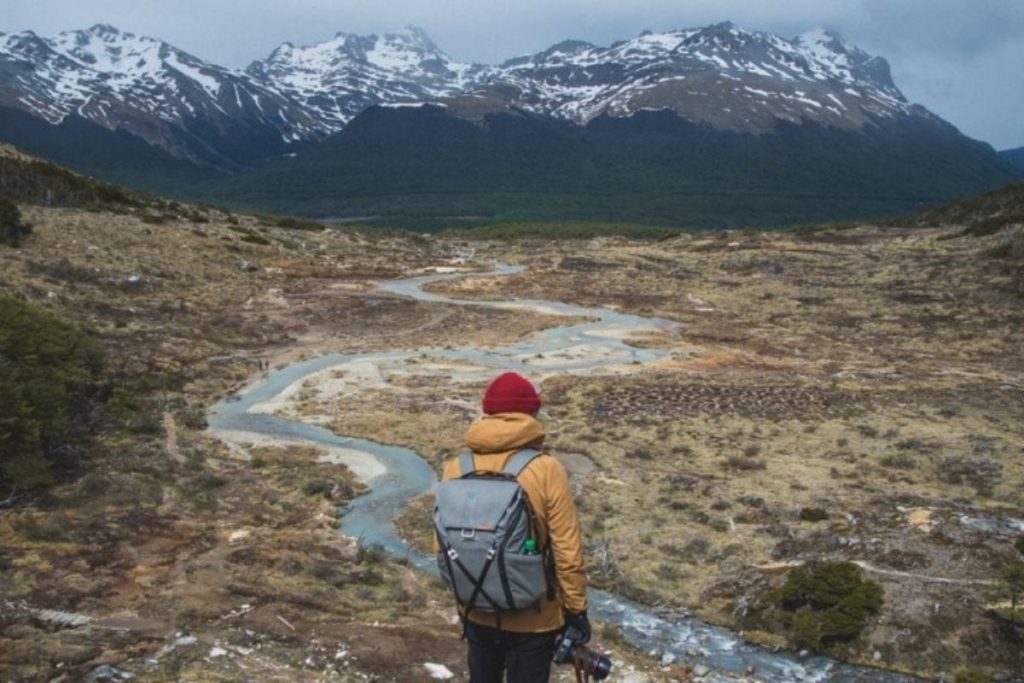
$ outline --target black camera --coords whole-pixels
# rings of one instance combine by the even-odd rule
[[[556,648],[553,659],[556,664],[573,664],[576,669],[596,680],[602,680],[608,677],[612,668],[612,661],[608,655],[591,650],[582,644],[583,634],[580,630],[574,627],[567,627],[563,633]]]

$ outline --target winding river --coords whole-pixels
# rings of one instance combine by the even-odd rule
[[[521,369],[533,375],[630,372],[638,365],[666,358],[665,350],[635,348],[624,341],[627,336],[643,330],[669,330],[677,324],[666,320],[636,316],[606,309],[581,307],[553,301],[465,301],[422,291],[425,284],[462,276],[462,272],[383,282],[378,290],[429,302],[526,310],[586,319],[541,331],[520,342],[493,349],[461,348],[420,348],[396,352],[325,355],[272,371],[260,382],[212,407],[209,416],[210,429],[231,445],[264,438],[326,447],[374,465],[363,475],[371,490],[350,503],[342,513],[341,532],[383,549],[425,571],[436,572],[433,558],[414,552],[397,535],[393,522],[410,500],[429,491],[438,479],[433,468],[411,449],[337,435],[317,426],[281,417],[259,406],[275,399],[312,374],[330,368],[363,364],[378,368],[426,355],[478,370],[477,380],[498,370]],[[752,645],[727,629],[709,625],[691,617],[664,619],[649,608],[610,593],[590,589],[591,613],[596,619],[616,623],[631,643],[664,659],[708,668],[707,681],[746,679],[771,683],[785,683],[793,681],[910,683],[921,679],[842,663],[823,657],[801,657]],[[503,265],[487,275],[499,277],[521,272],[522,268]]]

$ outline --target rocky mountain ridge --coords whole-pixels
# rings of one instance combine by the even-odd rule
[[[546,50],[492,66],[460,63],[450,58],[421,30],[410,27],[391,34],[362,36],[343,33],[318,44],[299,48],[287,42],[243,71],[217,66],[160,41],[101,25],[44,38],[29,31],[0,36],[0,104],[56,124],[76,115],[110,130],[123,130],[180,157],[229,168],[285,152],[338,131],[367,107],[431,102],[446,105],[458,116],[478,120],[489,113],[519,111],[562,119],[581,125],[601,115],[623,117],[647,109],[670,109],[686,120],[728,130],[763,134],[781,123],[809,121],[853,130],[870,124],[872,118],[929,114],[909,104],[892,80],[886,61],[847,44],[835,34],[817,29],[791,40],[722,23],[703,28],[643,34],[604,48],[580,41],[565,41]]]
[[[1012,163],[1019,168],[1024,169],[1024,147],[1019,147],[1019,148],[1003,150],[999,152],[1002,157]]]
[[[292,143],[319,138],[327,131],[304,108],[248,75],[211,64],[159,40],[120,31],[109,25],[99,24],[85,30],[63,32],[46,39],[30,31],[0,36],[0,106],[21,110],[54,125],[76,116],[111,130],[123,130],[180,157],[228,167],[285,152]]]

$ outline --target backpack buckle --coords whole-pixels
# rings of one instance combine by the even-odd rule
[[[450,547],[447,551],[447,555],[452,561],[456,561],[458,559],[458,555],[455,549]]]
[[[474,529],[461,529],[460,534],[463,540],[472,540],[475,538],[476,530]]]

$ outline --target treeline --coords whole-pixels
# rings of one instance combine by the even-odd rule
[[[782,125],[772,135],[747,135],[691,124],[668,112],[642,112],[625,119],[601,117],[582,127],[540,117],[495,115],[479,125],[449,115],[438,107],[405,110],[371,109],[357,117],[343,131],[291,158],[274,160],[259,168],[220,178],[198,189],[207,200],[308,215],[379,217],[378,223],[396,218],[449,219],[450,226],[478,216],[490,223],[588,221],[693,228],[733,228],[777,226],[914,213],[926,207],[991,188],[1020,177],[1020,172],[985,146],[919,118],[881,121],[858,132],[811,126]]]

